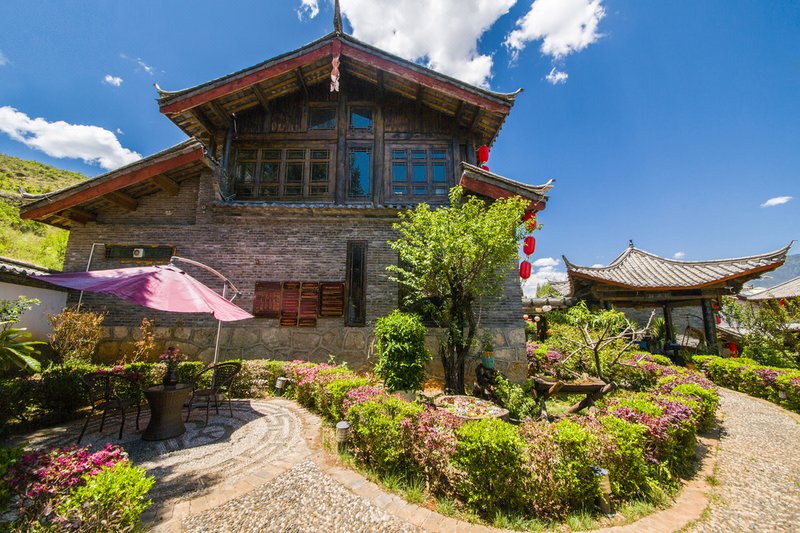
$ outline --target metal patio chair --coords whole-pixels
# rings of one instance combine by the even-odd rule
[[[223,402],[227,399],[231,417],[233,418],[232,406],[229,391],[235,378],[241,369],[241,363],[231,362],[227,362],[207,367],[196,375],[191,381],[193,388],[192,396],[189,400],[186,421],[188,422],[193,404],[197,401],[205,400],[206,412],[205,424],[207,425],[211,403],[213,400],[217,415],[219,413],[219,396],[223,397]],[[206,388],[201,386],[202,380],[209,373],[211,373],[211,386]]]
[[[82,375],[81,379],[89,397],[91,408],[78,438],[77,443],[81,442],[91,418],[96,411],[102,411],[102,415],[99,432],[103,431],[105,420],[109,411],[119,410],[121,419],[118,439],[121,439],[125,425],[126,409],[135,406],[137,411],[136,422],[136,429],[139,430],[139,422],[141,411],[141,390],[137,382],[130,376],[97,372]],[[128,395],[120,395],[121,389],[128,389]]]

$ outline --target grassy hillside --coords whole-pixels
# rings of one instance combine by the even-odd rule
[[[38,162],[25,160],[0,154],[0,255],[32,263],[46,267],[60,269],[63,263],[67,240],[68,232],[36,222],[21,220],[17,209],[23,201],[19,193],[20,185],[29,193],[36,194],[54,191],[86,179],[82,174],[55,168]]]

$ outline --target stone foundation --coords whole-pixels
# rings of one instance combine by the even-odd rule
[[[248,359],[307,360],[315,362],[327,362],[332,354],[337,363],[347,362],[350,367],[358,371],[370,370],[376,364],[373,349],[374,334],[371,328],[341,326],[341,321],[320,319],[316,328],[284,328],[272,326],[241,326],[223,324],[220,334],[220,360],[235,358]],[[159,353],[171,345],[205,363],[212,362],[217,329],[213,327],[176,327],[154,327]],[[522,328],[495,328],[486,330],[494,337],[496,368],[514,381],[523,381],[527,373],[524,332]],[[133,352],[134,342],[140,335],[139,327],[121,326],[103,327],[104,336],[98,346],[96,361],[103,363],[112,363]],[[426,366],[429,377],[443,378],[443,368],[438,353],[442,332],[432,329],[425,342],[435,359]],[[465,380],[468,386],[474,381],[474,369],[478,362],[477,356],[467,361]]]

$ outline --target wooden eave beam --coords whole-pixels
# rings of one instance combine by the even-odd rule
[[[308,99],[309,95],[309,91],[302,71],[302,67],[298,67],[294,72],[298,83],[302,89],[306,99]]]
[[[170,178],[164,175],[159,175],[151,178],[151,182],[155,184],[157,187],[170,196],[175,196],[179,193],[180,185]]]
[[[458,102],[454,117],[455,126],[460,127],[460,124],[462,117],[464,107],[464,103],[462,100],[458,100]]]
[[[195,108],[188,111],[194,118],[205,132],[209,135],[209,137],[213,136],[216,128],[211,121],[203,111],[199,108]]]
[[[83,225],[84,224],[95,221],[97,217],[96,213],[77,207],[71,207],[57,214],[57,216]]]
[[[129,211],[135,211],[138,207],[139,201],[125,193],[120,191],[113,191],[103,196],[103,198]]]
[[[208,104],[220,118],[225,126],[229,125],[231,113],[226,110],[219,102],[215,101],[208,102]]]
[[[72,194],[49,202],[43,201],[43,205],[20,213],[22,219],[38,219],[44,216],[75,207],[88,201],[137,183],[148,180],[165,172],[193,162],[199,160],[205,159],[203,147],[199,147],[191,151],[170,157],[160,161],[120,175],[97,184],[93,184]]]
[[[481,108],[477,108],[473,118],[468,129],[470,133],[474,132],[475,129],[481,118],[483,114],[483,109]]]
[[[265,112],[269,112],[269,101],[267,97],[264,93],[260,86],[257,84],[252,86],[252,89],[254,94],[258,100]]]

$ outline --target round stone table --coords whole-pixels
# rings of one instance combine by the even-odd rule
[[[182,413],[183,406],[192,391],[191,385],[186,383],[177,383],[174,388],[167,388],[162,385],[154,386],[144,389],[143,392],[149,404],[151,415],[149,423],[142,435],[143,440],[151,441],[164,440],[182,435],[185,431]]]

